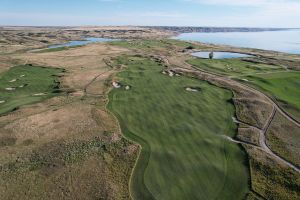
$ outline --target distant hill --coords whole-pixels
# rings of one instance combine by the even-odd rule
[[[157,29],[163,30],[166,30],[175,32],[179,33],[198,32],[253,32],[270,31],[274,31],[287,30],[287,28],[256,28],[238,27],[187,27],[167,26],[148,26],[144,28],[148,28]]]

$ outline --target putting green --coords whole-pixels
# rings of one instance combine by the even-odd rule
[[[232,121],[234,114],[234,107],[229,101],[232,96],[231,92],[208,84],[202,81],[181,76],[170,77],[161,73],[162,67],[153,61],[147,59],[132,57],[120,57],[117,62],[127,65],[127,69],[118,75],[123,85],[131,85],[130,91],[123,88],[112,90],[109,95],[110,102],[108,106],[118,118],[123,132],[126,136],[142,145],[142,151],[132,176],[130,187],[134,199],[204,199],[243,199],[249,190],[249,178],[246,154],[239,146],[224,139],[223,135],[234,137],[237,128]],[[185,91],[185,87],[193,87],[198,88],[198,92]]]
[[[54,92],[58,86],[55,75],[63,71],[61,69],[40,67],[28,65],[23,65],[10,68],[9,70],[1,74],[0,75],[0,102],[2,102],[0,105],[0,114],[8,112],[20,106],[40,101],[55,95]]]

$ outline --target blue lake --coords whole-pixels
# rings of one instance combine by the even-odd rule
[[[214,52],[213,55],[213,59],[224,59],[235,58],[252,57],[251,55],[245,54],[236,53],[226,52]],[[193,55],[193,56],[201,58],[209,58],[209,56],[210,52],[196,52],[191,54]]]
[[[229,45],[239,47],[245,47],[269,50],[279,51],[283,52],[296,54],[300,54],[300,29],[292,29],[294,30],[276,31],[254,32],[232,32],[210,33],[185,33],[175,37],[175,39],[195,41],[206,43],[219,44]]]
[[[85,38],[85,40],[79,41],[71,41],[67,43],[64,44],[52,45],[47,48],[53,48],[66,47],[79,46],[89,44],[89,43],[104,42],[114,41],[116,39],[102,38]]]

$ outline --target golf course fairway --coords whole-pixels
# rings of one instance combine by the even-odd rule
[[[122,56],[116,62],[128,67],[117,75],[122,87],[118,89],[113,89],[109,94],[109,102],[108,107],[118,119],[123,133],[126,137],[142,145],[142,150],[131,178],[130,187],[131,194],[134,199],[156,199],[160,200],[189,199],[211,200],[216,199],[244,199],[249,190],[249,172],[246,154],[240,146],[224,139],[224,135],[234,137],[236,130],[236,126],[233,122],[232,118],[235,114],[234,106],[229,102],[233,95],[230,91],[211,85],[206,82],[182,76],[175,76],[171,77],[162,73],[163,67],[155,61],[145,58]],[[196,89],[198,91],[186,91],[187,87]]]
[[[4,114],[17,108],[24,105],[29,104],[36,103],[43,100],[50,98],[56,95],[55,91],[57,91],[59,84],[56,75],[64,71],[62,69],[54,68],[50,68],[37,66],[27,65],[21,65],[10,68],[8,71],[0,74],[0,102],[4,103],[0,103],[0,115]]]

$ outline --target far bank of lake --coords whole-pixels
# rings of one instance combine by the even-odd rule
[[[194,41],[223,45],[229,45],[239,47],[244,47],[261,49],[277,51],[294,54],[300,54],[300,29],[290,29],[292,30],[276,31],[252,32],[229,32],[207,33],[184,33],[174,38],[176,39]]]

